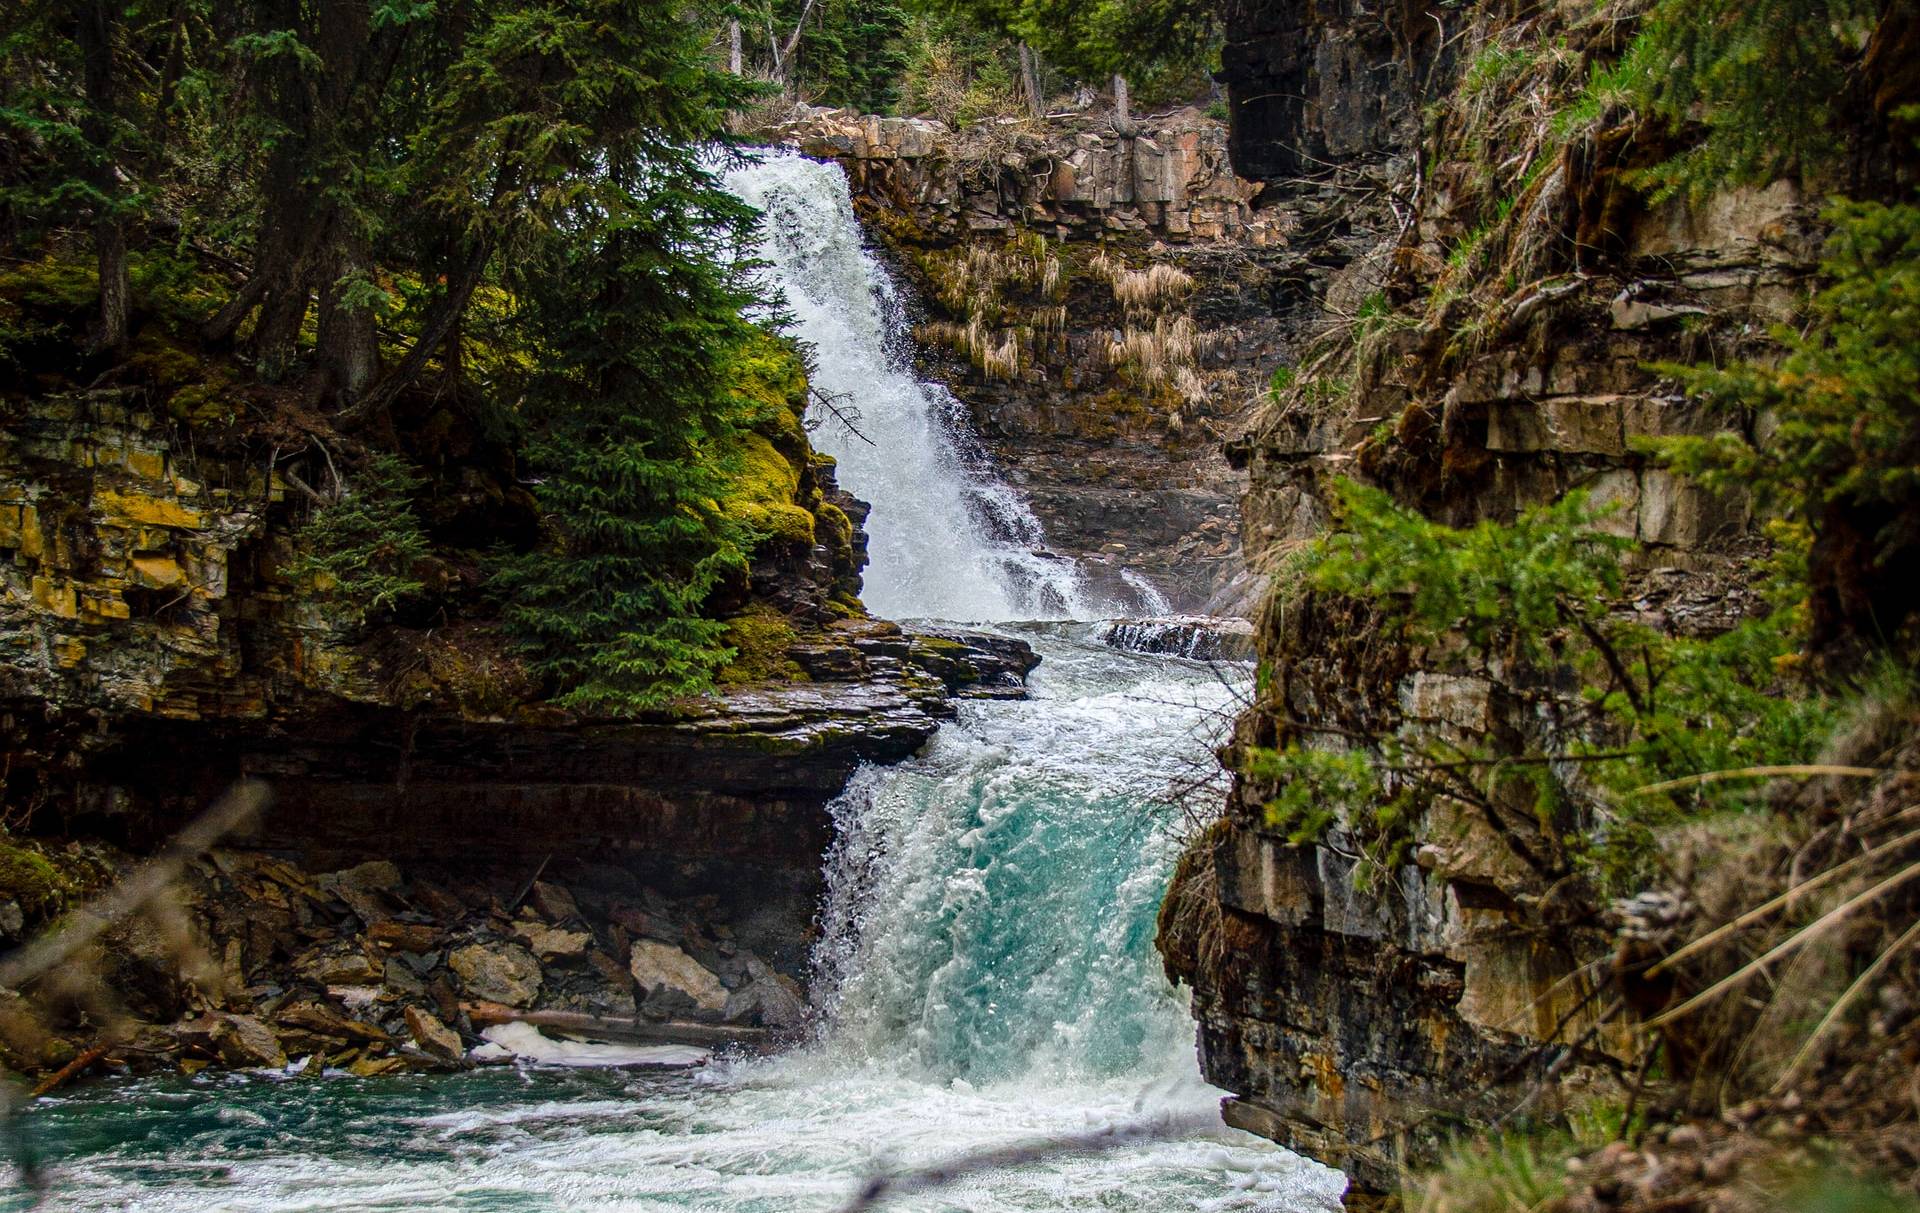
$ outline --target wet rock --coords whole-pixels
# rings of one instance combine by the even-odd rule
[[[455,949],[448,957],[448,964],[459,977],[463,988],[474,997],[518,1007],[530,1005],[539,992],[543,978],[539,964],[525,948],[512,943],[476,944]]]
[[[458,1035],[433,1014],[418,1006],[408,1006],[404,1013],[405,1024],[411,1037],[422,1050],[437,1059],[448,1062],[457,1062],[463,1059],[464,1050]]]
[[[419,954],[427,952],[440,935],[439,929],[431,925],[389,919],[370,926],[367,935],[373,942],[399,951]]]
[[[789,978],[769,977],[755,981],[731,994],[723,1011],[723,1019],[729,1023],[741,1023],[787,1031],[795,1031],[805,1026],[808,1008]]]
[[[395,957],[389,957],[385,964],[383,983],[386,989],[406,995],[421,997],[426,994],[426,985],[419,975],[405,962]]]
[[[301,976],[322,986],[350,986],[378,983],[384,975],[384,963],[370,956],[358,941],[340,941],[306,953],[294,962],[295,971]]]
[[[317,882],[321,888],[331,891],[347,889],[369,892],[391,893],[398,892],[402,884],[402,876],[396,864],[386,860],[376,860],[320,876]]]
[[[0,898],[0,934],[8,938],[18,938],[24,926],[24,914],[18,902],[10,897]]]
[[[618,907],[610,913],[611,920],[635,937],[657,940],[669,944],[678,944],[684,939],[684,933],[680,925],[659,914],[631,907]]]
[[[851,681],[867,676],[869,670],[868,663],[859,651],[849,646],[821,644],[791,645],[786,654],[804,669],[811,679],[824,682]]]
[[[327,1004],[311,1000],[304,1000],[283,1008],[276,1017],[276,1022],[283,1031],[303,1031],[314,1035],[343,1041],[354,1040],[366,1043],[384,1043],[389,1037],[381,1028],[347,1017]]]
[[[711,1012],[724,1012],[728,1001],[728,992],[715,974],[679,948],[652,939],[641,939],[633,944],[629,965],[631,976],[641,990],[651,994],[682,994],[697,1008]]]
[[[380,1058],[362,1057],[347,1066],[348,1072],[357,1077],[367,1078],[376,1077],[406,1068],[406,1059],[399,1057],[384,1057]]]
[[[467,906],[459,898],[435,885],[424,881],[416,881],[412,890],[411,901],[438,923],[452,925],[462,920],[467,915]]]

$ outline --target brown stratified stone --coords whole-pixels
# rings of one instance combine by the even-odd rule
[[[387,919],[368,926],[367,937],[375,944],[400,951],[416,953],[425,953],[431,949],[442,933],[439,928],[429,924],[405,922],[394,919]]]
[[[408,1006],[404,1012],[405,1023],[415,1043],[425,1052],[441,1061],[458,1062],[465,1056],[460,1037],[432,1013],[418,1006]]]
[[[716,1013],[725,1011],[728,1001],[728,992],[717,976],[679,948],[650,938],[633,942],[629,964],[630,973],[641,990],[650,995],[666,992],[683,994],[699,1009]]]

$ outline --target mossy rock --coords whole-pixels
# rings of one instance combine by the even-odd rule
[[[814,513],[817,520],[816,532],[818,541],[845,559],[851,560],[854,529],[850,518],[839,506],[823,501],[815,507]]]
[[[718,504],[728,516],[738,519],[769,540],[811,546],[815,541],[815,516],[795,502],[800,482],[800,470],[776,449],[769,439],[758,433],[743,436],[732,453],[733,478],[727,494]]]
[[[735,658],[718,672],[717,680],[724,685],[740,685],[756,683],[809,681],[806,671],[789,656],[789,651],[799,638],[790,620],[774,608],[763,603],[755,603],[727,621],[723,642],[736,651]]]
[[[26,848],[9,839],[0,838],[0,896],[11,897],[31,917],[57,912],[73,892],[72,884],[52,861],[37,851]]]

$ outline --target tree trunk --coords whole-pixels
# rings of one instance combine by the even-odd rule
[[[729,71],[737,77],[743,73],[743,49],[741,24],[737,17],[729,20]]]
[[[252,340],[256,371],[265,382],[279,382],[292,370],[298,355],[298,337],[311,303],[313,275],[310,260],[303,255],[293,263],[280,268],[269,281]]]
[[[1019,71],[1022,91],[1025,97],[1030,117],[1037,121],[1042,119],[1044,103],[1040,93],[1038,56],[1027,43],[1021,42],[1018,47]]]
[[[131,295],[124,221],[114,205],[120,191],[113,159],[115,98],[113,59],[115,6],[104,0],[88,0],[79,11],[78,33],[82,51],[88,108],[83,121],[83,134],[98,158],[89,172],[90,183],[101,197],[95,204],[94,234],[98,264],[100,319],[96,348],[123,351],[129,339]]]
[[[484,238],[471,249],[465,262],[449,279],[447,290],[425,320],[418,338],[403,360],[359,400],[339,414],[341,424],[359,421],[389,406],[407,386],[423,372],[432,356],[452,334],[482,277],[493,250],[491,239]]]
[[[800,49],[804,27],[816,0],[805,0],[791,35],[786,42],[783,50],[776,46],[774,53],[776,70],[780,74],[786,94],[796,101],[799,96],[799,81],[795,59]]]
[[[1131,114],[1129,87],[1124,75],[1116,73],[1113,77],[1114,108],[1112,118],[1113,129],[1124,139],[1132,139],[1138,135],[1138,127]]]
[[[373,264],[364,240],[350,233],[340,238],[330,263],[322,263],[317,340],[319,358],[333,387],[348,406],[370,387],[377,371],[378,350],[374,311],[365,305],[350,306],[344,298],[346,287],[368,278]]]

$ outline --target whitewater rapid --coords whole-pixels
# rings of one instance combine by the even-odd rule
[[[830,1213],[871,1179],[1024,1143],[1067,1144],[1104,1131],[1144,1129],[1155,1136],[1098,1152],[1047,1152],[881,1206],[930,1213],[1061,1210],[1328,1213],[1338,1207],[1341,1175],[1218,1122],[1218,1092],[1198,1078],[1191,1020],[1152,952],[1155,911],[1177,851],[1177,814],[1151,794],[1203,768],[1240,688],[1201,664],[1119,652],[1093,641],[1022,631],[1043,655],[1027,702],[971,701],[915,760],[861,773],[835,806],[843,838],[830,856],[816,983],[826,1022],[817,1042],[782,1057],[720,1060],[701,1073],[668,1076],[533,1069],[359,1080],[228,1074],[94,1087],[37,1106],[26,1120],[53,1192],[51,1209],[176,1211],[401,1210]]]

